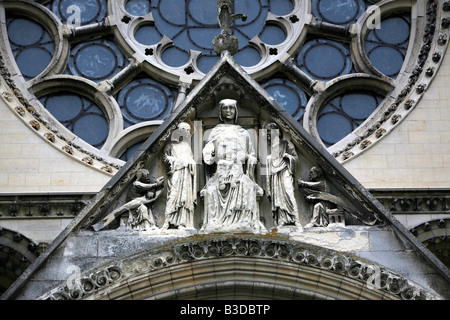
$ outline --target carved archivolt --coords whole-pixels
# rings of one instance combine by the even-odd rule
[[[299,269],[299,274],[304,267],[326,271],[344,279],[348,279],[349,284],[357,282],[361,288],[373,290],[383,297],[389,299],[419,300],[439,298],[400,275],[384,268],[359,259],[351,255],[312,246],[304,247],[300,243],[257,237],[217,237],[209,239],[185,241],[187,242],[150,250],[116,261],[82,274],[79,279],[72,279],[40,297],[39,300],[68,300],[104,298],[107,293],[111,297],[114,290],[124,284],[145,276],[151,278],[154,273],[164,271],[173,272],[175,266],[190,263],[193,269],[195,262],[228,258],[235,259],[234,263],[238,265],[238,258],[252,259],[256,262],[262,260],[278,261]]]

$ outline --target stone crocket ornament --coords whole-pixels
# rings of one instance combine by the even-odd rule
[[[240,19],[246,22],[247,16],[243,14],[233,14],[231,0],[218,0],[218,22],[222,32],[213,39],[213,48],[218,55],[220,55],[227,50],[233,56],[238,50],[239,43],[237,38],[231,34],[231,25],[235,20]]]

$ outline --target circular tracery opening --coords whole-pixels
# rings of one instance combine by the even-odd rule
[[[8,35],[10,42],[11,49],[15,58],[17,65],[23,76],[27,80],[33,79],[46,69],[53,57],[55,50],[55,43],[49,32],[40,24],[30,19],[23,16],[8,15],[7,20],[7,25]]]
[[[111,92],[107,92],[115,102],[100,107],[117,119],[117,112],[122,111],[123,120],[110,122],[110,134],[122,134],[122,130],[149,121],[165,119],[173,107],[176,93],[173,87],[181,76],[197,81],[212,68],[219,58],[212,48],[212,38],[221,32],[217,20],[217,5],[205,0],[186,0],[181,2],[173,0],[122,0],[117,2],[104,0],[55,0],[44,5],[63,23],[70,24],[77,22],[84,26],[81,37],[67,38],[69,48],[56,52],[51,46],[60,47],[60,40],[51,36],[62,36],[61,25],[55,22],[47,36],[47,19],[38,19],[42,24],[23,16],[16,16],[15,4],[8,3],[6,16],[11,48],[21,71],[26,80],[31,80],[37,76],[45,77],[41,71],[47,68],[49,74],[64,72],[74,76],[80,81],[91,80],[106,87],[109,83],[113,84]],[[334,145],[338,137],[327,137],[326,130],[349,134],[363,118],[353,117],[345,112],[326,115],[320,105],[314,107],[314,114],[305,121],[302,114],[308,110],[307,102],[312,100],[316,101],[319,94],[328,96],[330,92],[313,92],[311,82],[305,81],[308,77],[324,83],[334,83],[351,74],[363,72],[379,77],[383,74],[395,80],[402,69],[410,41],[411,27],[415,25],[411,17],[411,8],[404,4],[394,10],[391,2],[381,5],[383,16],[380,29],[374,29],[357,36],[363,44],[358,50],[359,57],[354,56],[357,45],[351,38],[336,34],[332,31],[360,21],[361,17],[374,2],[366,0],[318,0],[304,1],[282,0],[250,0],[246,1],[232,1],[234,13],[245,13],[248,17],[246,21],[236,20],[231,27],[231,31],[240,41],[239,51],[233,58],[260,82],[278,103],[309,130],[312,126],[321,133],[315,137],[326,136],[326,146]],[[154,82],[143,86],[135,86],[144,77],[134,75],[115,78],[124,69],[134,69],[129,59],[139,60],[137,70],[146,72],[146,78]],[[143,114],[130,100],[139,101],[138,93],[146,91],[148,96],[160,95],[162,101],[152,98],[153,107],[145,109]],[[301,77],[277,67],[287,55],[292,57],[295,64],[306,77]],[[315,31],[315,20],[332,24],[333,28]],[[310,17],[309,12],[314,16],[313,28],[305,28]],[[52,69],[49,59],[57,59],[57,68]],[[324,123],[333,123],[334,129],[324,130]],[[34,18],[40,16],[35,12],[41,5],[33,4]],[[25,36],[20,34],[20,28],[31,32]],[[81,21],[76,21],[78,8],[81,13]],[[26,21],[22,27],[16,27],[20,22],[19,18]],[[128,103],[124,100],[125,90],[132,90],[127,94]],[[108,23],[114,30],[103,29]],[[67,58],[60,53],[70,52]],[[342,128],[337,128],[336,123],[342,123]],[[111,136],[109,141],[114,141],[117,137]]]
[[[67,91],[63,91],[42,96],[40,100],[43,105],[57,120],[76,135],[93,146],[100,149],[107,139],[109,130],[109,125],[106,117],[103,112],[94,102],[87,98],[77,94]]]
[[[373,113],[384,98],[383,96],[369,91],[357,90],[359,91],[352,91],[341,94],[331,99],[323,106],[318,115],[317,122],[317,129],[320,137],[325,145],[329,147],[336,143],[352,132],[357,128]]]

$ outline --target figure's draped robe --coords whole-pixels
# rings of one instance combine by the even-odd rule
[[[211,232],[242,231],[256,232],[266,230],[259,219],[259,207],[257,198],[263,196],[263,189],[252,179],[254,167],[258,164],[249,133],[239,125],[219,124],[211,132],[203,151],[203,159],[207,165],[217,164],[217,170],[207,182],[201,193],[204,199],[205,211],[203,230]]]
[[[196,165],[193,159],[192,151],[190,145],[185,142],[178,142],[174,141],[166,146],[163,159],[168,165],[168,177],[168,193],[165,214],[166,219],[165,224],[170,224],[174,226],[180,226],[188,228],[194,228],[193,222],[194,206],[196,199]]]
[[[295,149],[285,140],[280,140],[277,148],[273,148],[272,154],[267,157],[267,192],[271,199],[271,208],[274,215],[274,220],[277,225],[292,224],[298,223],[298,219],[299,215],[294,191],[294,177],[295,163],[297,159]]]

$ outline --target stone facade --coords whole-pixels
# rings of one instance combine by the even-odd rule
[[[48,124],[46,115],[36,118],[34,97],[27,90],[37,82],[36,90],[47,89],[59,81],[37,81],[26,85],[19,81],[20,74],[9,65],[2,64],[0,108],[0,226],[7,234],[7,247],[15,248],[32,263],[40,253],[11,244],[20,237],[30,238],[31,249],[41,243],[41,249],[55,241],[39,263],[23,274],[18,283],[23,292],[17,295],[17,286],[5,296],[20,299],[77,299],[206,298],[237,297],[228,292],[238,291],[250,295],[249,286],[260,287],[259,295],[270,298],[419,299],[448,299],[448,270],[437,261],[431,252],[444,261],[448,261],[448,200],[450,173],[447,163],[450,158],[450,130],[448,124],[450,56],[447,47],[448,26],[444,23],[449,13],[447,1],[426,1],[427,5],[417,6],[415,26],[421,26],[412,45],[427,51],[418,77],[413,77],[413,86],[405,93],[400,84],[374,118],[328,151],[356,179],[351,182],[368,189],[396,219],[388,220],[388,226],[339,225],[328,229],[313,228],[304,233],[265,234],[241,237],[179,234],[173,231],[157,236],[127,230],[95,232],[89,228],[107,212],[105,206],[124,203],[124,191],[131,179],[123,179],[126,170],[132,178],[134,169],[111,155],[138,136],[149,135],[158,125],[115,135],[115,151],[99,152]],[[270,48],[280,56],[269,54],[269,49],[260,43],[256,46],[267,49],[267,66],[247,70],[254,79],[261,79],[272,67],[267,67],[273,62],[280,69],[289,69],[296,79],[317,95],[325,89],[338,92],[341,84],[362,80],[368,87],[374,85],[387,92],[392,88],[391,80],[351,77],[337,84],[326,84],[306,78],[295,69],[284,47]],[[191,98],[200,91],[198,84],[204,75],[196,69],[189,73],[183,67],[176,70],[177,79],[167,71],[163,76],[180,87],[177,112],[181,112],[185,96],[191,91]],[[310,16],[300,17],[303,7],[296,7],[296,14],[302,19],[299,25],[292,16],[282,21],[285,26],[301,29],[305,22],[319,34],[328,32],[327,26],[314,22]],[[405,66],[404,77],[397,81],[406,85],[416,71],[418,61],[414,55]],[[333,34],[358,41],[360,30],[339,28],[331,30]],[[113,80],[114,85],[136,72],[138,63],[150,67],[139,59]],[[95,89],[86,83],[84,89],[96,91],[104,99],[113,87],[111,83],[104,82]],[[386,1],[382,9],[388,12],[410,5],[408,1]],[[261,221],[272,228],[272,216],[265,201]],[[378,271],[383,275],[383,283],[374,287],[367,280]],[[202,270],[212,264],[217,271],[202,278]],[[264,276],[274,268],[280,269],[280,279]],[[242,96],[242,82],[234,88],[231,84],[226,88]],[[49,270],[41,263],[50,257],[56,263]],[[203,221],[197,213],[194,228],[200,230]],[[409,241],[413,243],[414,251],[425,256],[426,263],[411,251]],[[131,255],[121,247],[126,242],[136,253]],[[307,166],[301,166],[300,175],[307,179]],[[129,27],[121,23],[119,33],[125,34]],[[152,173],[156,177],[165,173],[162,167]],[[365,65],[361,52],[352,52],[361,59],[358,64]],[[291,279],[296,284],[290,287],[281,278]],[[160,285],[149,285],[150,279],[160,279]],[[156,215],[163,216],[163,207],[159,204]],[[254,257],[255,267],[248,264],[248,256]],[[60,50],[67,50],[67,43],[62,41]],[[247,128],[253,126],[252,119],[246,119]],[[293,38],[288,38],[289,45],[297,46]],[[98,25],[102,32],[112,26]],[[399,232],[397,220],[406,228]],[[78,286],[72,286],[68,279],[75,279]],[[82,28],[71,36],[82,36]],[[310,221],[309,217],[301,221],[304,226]],[[196,102],[204,103],[201,93]],[[226,274],[229,268],[237,277]],[[313,129],[305,127],[318,139]],[[428,33],[430,24],[437,27]],[[114,5],[115,13],[123,9]],[[5,52],[6,43],[2,42],[1,49]],[[63,37],[62,29],[54,32]],[[426,47],[426,41],[432,41],[432,46]],[[152,143],[153,152],[160,150]],[[11,83],[19,83],[15,91]],[[382,129],[375,121],[383,121]],[[321,288],[312,294],[312,287]],[[401,102],[393,109],[389,108],[397,102]],[[416,242],[410,235],[416,236],[420,241]],[[186,244],[179,245],[180,237]],[[5,22],[4,11],[0,19]],[[309,273],[305,279],[301,272]],[[412,234],[403,233],[407,228]]]

